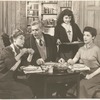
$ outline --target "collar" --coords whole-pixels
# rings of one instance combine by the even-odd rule
[[[68,30],[71,30],[71,25],[70,24],[62,23],[61,26]]]
[[[44,38],[42,34],[42,37],[40,39],[35,38],[38,43],[39,43],[39,40],[41,39],[44,43]]]
[[[86,44],[84,45],[85,49],[89,49],[93,47],[93,46],[96,44],[92,43],[87,45]]]
[[[10,47],[12,48],[12,52],[13,50],[15,57],[17,54],[15,50],[14,44],[11,44]]]

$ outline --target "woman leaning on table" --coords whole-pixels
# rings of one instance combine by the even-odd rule
[[[84,64],[89,67],[90,67],[90,71],[88,71],[85,73],[83,74],[87,75],[80,81],[80,92],[79,97],[82,98],[91,98],[93,94],[97,88],[100,83],[100,48],[94,44],[94,40],[97,34],[97,32],[95,28],[89,27],[85,27],[83,32],[83,36],[84,42],[85,43],[84,46],[79,49],[77,53],[73,59],[69,59],[68,62],[69,64],[73,64],[77,62],[79,59],[79,62]]]
[[[68,60],[69,58],[73,58],[76,53],[78,49],[78,45],[63,45],[60,43],[70,43],[76,41],[78,41],[78,38],[81,42],[83,39],[83,33],[82,35],[81,31],[78,26],[75,22],[73,12],[70,10],[66,9],[62,11],[59,15],[57,20],[57,24],[55,28],[54,40],[56,44],[60,45],[59,48],[59,54],[58,52],[59,56],[58,59],[61,58],[59,61],[64,60]]]
[[[0,99],[29,99],[33,97],[32,91],[31,90],[29,86],[28,85],[27,79],[24,79],[25,77],[23,73],[23,79],[21,75],[22,75],[21,62],[21,58],[25,53],[29,53],[29,54],[33,55],[34,51],[35,50],[23,48],[25,38],[23,34],[23,31],[19,29],[16,29],[13,33],[11,37],[11,41],[12,41],[11,45],[4,48],[1,53],[0,56]]]

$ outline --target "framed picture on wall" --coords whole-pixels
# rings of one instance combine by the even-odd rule
[[[71,7],[60,7],[60,11],[62,11],[66,9],[72,10],[71,9]]]

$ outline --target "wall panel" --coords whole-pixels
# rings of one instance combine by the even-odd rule
[[[25,32],[26,30],[25,26],[26,27],[27,26],[26,22],[27,24],[26,19],[26,2],[22,2],[21,0],[20,5],[21,5],[20,12],[20,19],[22,19],[20,22],[20,26]]]
[[[0,36],[2,33],[2,1],[0,1]]]
[[[12,12],[12,2],[10,0],[8,3],[8,13],[7,11],[8,15],[8,19],[7,17],[8,21],[8,30],[7,34],[11,35],[11,32],[12,28],[11,30],[12,22],[12,16],[11,18]]]
[[[11,31],[13,31],[16,27],[16,2],[14,0],[12,3],[12,13],[11,18],[12,18]]]
[[[20,17],[21,19],[20,14],[20,9],[21,5],[20,7],[20,1],[16,1],[16,28],[20,28]]]
[[[15,28],[21,28],[25,30],[27,25],[26,20],[26,1],[0,1],[0,48],[2,48],[1,44],[2,46],[2,43],[1,34],[5,33],[9,35],[10,36],[12,32]]]
[[[80,0],[80,17],[81,15],[80,20],[80,24],[82,27],[83,30],[85,28],[83,27],[90,26],[91,26],[97,29],[97,35],[95,41],[95,42],[100,48],[100,1],[83,1],[81,2]]]
[[[87,26],[92,26],[93,28],[94,24],[94,11],[88,11],[87,14],[88,15],[87,18]]]

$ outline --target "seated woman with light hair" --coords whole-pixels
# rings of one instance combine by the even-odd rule
[[[33,55],[34,51],[33,49],[29,49],[23,48],[23,47],[25,40],[24,34],[22,30],[20,29],[15,29],[17,30],[13,31],[11,38],[11,45],[4,48],[1,53],[0,56],[0,99],[29,99],[33,97],[32,91],[31,90],[29,86],[28,87],[28,82],[26,78],[26,80],[20,79],[18,79],[19,74],[20,76],[21,68],[21,60],[22,56],[26,53]]]

